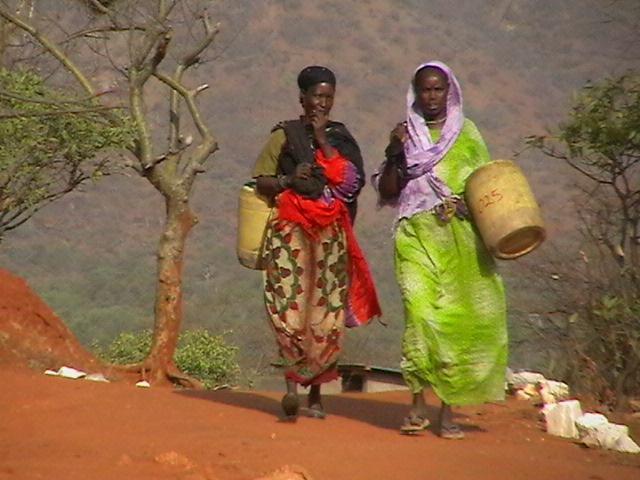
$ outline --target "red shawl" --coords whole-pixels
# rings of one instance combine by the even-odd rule
[[[347,208],[343,202],[334,198],[327,199],[322,197],[316,200],[302,197],[289,188],[278,196],[278,211],[280,220],[296,223],[312,238],[317,237],[317,232],[335,222],[339,222],[346,234],[348,257],[348,276],[349,280],[348,295],[348,305],[345,322],[346,326],[353,327],[366,324],[374,318],[380,316],[381,312],[372,276],[365,258],[359,246],[352,226]],[[325,174],[329,185],[336,185],[344,180],[348,160],[334,149],[334,155],[327,160],[322,151],[318,148],[315,155],[315,161],[325,169]]]

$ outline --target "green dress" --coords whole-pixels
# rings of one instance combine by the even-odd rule
[[[395,269],[405,308],[406,325],[403,340],[403,359],[401,364],[404,377],[412,392],[417,393],[429,384],[441,400],[450,405],[472,404],[503,399],[508,350],[505,295],[501,279],[495,270],[495,264],[471,221],[455,217],[448,223],[443,223],[432,211],[415,214],[398,222],[395,235]],[[466,179],[475,169],[490,160],[486,146],[475,125],[466,119],[464,126],[455,144],[436,167],[436,173],[456,195],[463,195]],[[432,136],[435,142],[440,132],[432,131]]]

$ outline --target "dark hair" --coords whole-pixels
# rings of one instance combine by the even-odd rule
[[[328,83],[335,87],[336,83],[336,78],[333,72],[329,69],[323,66],[307,66],[299,74],[297,80],[298,85],[301,91],[306,91],[311,87],[319,83]]]

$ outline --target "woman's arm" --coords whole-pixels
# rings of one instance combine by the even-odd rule
[[[272,200],[281,192],[290,187],[294,178],[308,178],[310,171],[310,166],[306,164],[298,166],[293,175],[277,175],[278,167],[278,160],[284,144],[286,140],[285,132],[281,127],[273,131],[258,157],[254,168],[253,175],[256,180],[256,188],[258,193]]]
[[[377,183],[378,191],[382,200],[390,200],[397,197],[400,193],[403,187],[404,179],[402,174],[405,168],[404,143],[406,136],[406,129],[403,123],[397,125],[391,133],[390,138],[390,142],[385,151],[386,159],[381,166],[381,170],[378,175]]]
[[[258,193],[272,200],[280,193],[290,187],[294,180],[307,180],[311,174],[312,165],[304,163],[305,164],[298,164],[294,173],[290,175],[281,174],[276,176],[260,176],[256,177],[256,188]]]
[[[285,190],[286,186],[280,177],[272,176],[257,176],[256,179],[256,189],[259,194],[268,198],[271,200],[280,193]]]

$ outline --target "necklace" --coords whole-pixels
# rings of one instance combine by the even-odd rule
[[[446,116],[441,119],[431,121],[425,120],[425,124],[430,125],[434,125],[442,123],[445,121],[447,117]]]

